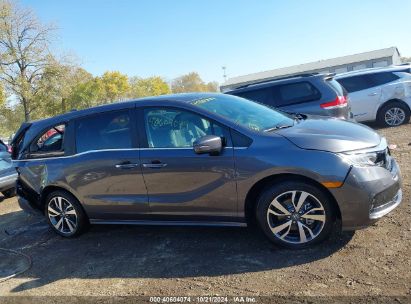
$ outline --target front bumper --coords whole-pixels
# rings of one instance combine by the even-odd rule
[[[390,171],[381,167],[352,167],[342,187],[333,189],[330,189],[338,204],[341,212],[342,230],[354,230],[364,228],[376,222],[376,221],[390,212],[400,205],[402,198],[402,183],[400,170],[398,165],[393,158]]]

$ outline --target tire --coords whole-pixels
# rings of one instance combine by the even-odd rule
[[[335,219],[335,215],[333,204],[327,194],[317,187],[303,182],[286,181],[266,188],[261,195],[258,200],[256,211],[256,218],[261,228],[270,241],[280,246],[292,249],[302,249],[319,243],[328,238],[332,230]],[[300,198],[302,199],[299,205]]]
[[[72,195],[65,191],[59,190],[51,193],[47,196],[45,206],[45,214],[47,222],[53,230],[55,232],[61,236],[69,238],[77,236],[86,231],[89,225],[88,218],[78,200]]]
[[[17,189],[13,188],[2,192],[3,196],[7,198],[10,198],[15,196],[16,194],[16,190]]]
[[[410,119],[410,110],[407,105],[402,102],[397,101],[393,101],[385,105],[378,111],[377,118],[377,122],[380,126],[385,127],[393,127],[398,126],[402,124],[408,123]]]

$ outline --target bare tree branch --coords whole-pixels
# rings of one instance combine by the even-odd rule
[[[51,56],[49,48],[51,34],[54,29],[52,26],[43,26],[37,19],[33,11],[18,6],[10,1],[4,0],[0,0],[0,79],[5,85],[6,89],[15,94],[25,111],[25,117],[26,121],[30,119],[30,114],[35,108],[33,97],[37,95],[38,91],[43,89],[43,85],[39,84],[41,79],[48,67],[52,64],[50,60]]]

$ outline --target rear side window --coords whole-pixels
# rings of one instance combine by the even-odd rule
[[[262,88],[264,89],[259,89],[251,91],[243,92],[238,94],[234,94],[240,97],[254,101],[265,104],[271,105],[273,103],[271,102],[272,96],[272,92],[271,88]]]
[[[295,83],[287,84],[275,87],[278,97],[277,102],[277,106],[283,106],[300,103],[317,100],[321,98],[321,93],[311,83],[307,82],[299,82]]]
[[[80,119],[76,123],[76,149],[78,153],[89,151],[108,149],[124,149],[132,147],[131,134],[131,126],[129,110],[124,111],[108,112]]]
[[[396,80],[400,78],[399,76],[391,72],[381,72],[383,73],[369,74],[368,76],[372,83],[376,86],[382,85]]]
[[[49,129],[40,136],[37,140],[35,144],[31,146],[31,151],[36,153],[36,156],[40,156],[38,154],[44,153],[59,152],[63,152],[63,145],[65,129],[65,125],[64,124],[56,126]]]
[[[350,93],[359,91],[364,90],[370,88],[374,86],[366,75],[359,75],[361,76],[345,77],[347,78],[338,79],[338,82]]]

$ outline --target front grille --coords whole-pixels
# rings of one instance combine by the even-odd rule
[[[401,203],[402,199],[402,191],[403,190],[399,189],[393,198],[389,201],[384,204],[374,207],[370,210],[370,216],[369,214],[370,219],[378,219],[392,211],[394,209]]]
[[[400,186],[398,183],[394,183],[393,185],[381,192],[376,195],[375,196],[372,203],[371,208],[377,208],[384,205],[392,200],[398,192],[400,188]]]

